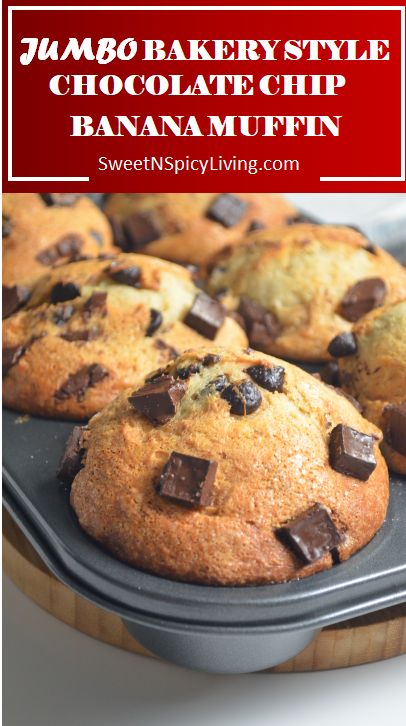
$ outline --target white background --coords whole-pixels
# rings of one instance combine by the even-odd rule
[[[3,726],[274,726],[396,726],[406,725],[406,656],[371,665],[333,671],[303,674],[255,674],[240,676],[216,676],[190,672],[177,667],[125,652],[93,640],[60,623],[29,601],[5,577],[4,590],[4,711]],[[405,205],[405,195],[349,195],[287,195],[303,208],[329,221],[368,224],[373,218],[385,216],[394,206]]]

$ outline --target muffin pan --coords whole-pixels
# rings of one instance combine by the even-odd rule
[[[69,504],[69,491],[56,480],[55,472],[73,423],[33,418],[26,419],[11,411],[4,411],[3,416],[4,446],[4,497],[6,506],[53,573],[76,592],[101,607],[120,616],[129,630],[140,643],[163,658],[190,668],[212,672],[237,673],[259,670],[280,663],[299,652],[314,638],[322,627],[406,601],[406,481],[400,477],[392,477],[390,505],[386,522],[369,545],[349,559],[331,569],[304,579],[283,584],[252,587],[208,587],[172,581],[135,569],[115,559],[82,531]]]

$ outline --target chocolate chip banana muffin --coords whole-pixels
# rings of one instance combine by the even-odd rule
[[[107,198],[106,212],[110,216],[115,233],[116,243],[125,251],[142,252],[180,263],[191,263],[204,267],[209,259],[227,245],[236,243],[251,230],[282,224],[295,219],[298,214],[297,210],[279,195],[267,193],[254,194],[246,193],[232,194],[186,193],[152,193],[148,194],[114,194]]]
[[[95,256],[112,251],[112,234],[110,226],[105,216],[90,199],[80,194],[61,193],[47,194],[21,193],[5,193],[3,198],[2,236],[3,242],[3,282],[8,285],[20,285],[29,286],[52,267],[78,258],[83,255]]]
[[[406,474],[406,300],[373,311],[360,320],[346,336],[339,336],[331,341],[330,348],[332,354],[337,356],[340,383],[347,392],[356,397],[362,406],[364,415],[382,429],[384,436],[382,449],[391,469],[397,472]]]
[[[378,444],[382,434],[373,424],[365,420],[348,400],[305,372],[285,362],[251,350],[228,350],[213,347],[185,352],[161,371],[148,376],[143,384],[122,394],[85,426],[73,429],[58,475],[66,485],[72,482],[71,503],[84,530],[116,555],[130,564],[166,577],[205,584],[242,585],[278,582],[303,577],[338,564],[369,542],[384,520],[388,498],[388,472]]]
[[[328,344],[334,336],[351,330],[352,323],[372,309],[406,297],[406,270],[386,252],[370,244],[358,231],[341,226],[298,224],[291,227],[253,233],[244,245],[220,254],[213,263],[208,285],[210,294],[219,296],[225,305],[234,310],[236,318],[246,328],[251,347],[296,360],[317,361],[329,359]]]
[[[81,261],[52,269],[35,285],[28,301],[21,301],[21,290],[16,286],[4,288],[3,311],[9,315],[3,322],[3,399],[6,406],[23,412],[61,418],[86,418],[99,410],[127,386],[138,385],[149,370],[163,365],[185,348],[202,346],[212,339],[219,345],[243,345],[247,343],[245,334],[218,301],[212,299],[193,284],[190,271],[180,266],[143,255],[123,254],[113,259]]]

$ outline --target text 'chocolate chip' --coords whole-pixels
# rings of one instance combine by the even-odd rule
[[[329,457],[332,468],[341,473],[366,481],[374,470],[377,464],[374,453],[374,439],[371,435],[364,434],[350,427],[343,424],[338,424],[331,433],[329,444]]]
[[[247,209],[247,203],[237,196],[227,193],[219,195],[216,197],[207,211],[207,217],[219,223],[228,228],[238,224]]]
[[[340,309],[340,315],[347,320],[352,322],[356,321],[371,310],[383,304],[387,291],[386,283],[380,278],[370,278],[362,280],[351,287],[347,291],[341,302]]]
[[[156,425],[160,425],[164,424],[172,418],[175,414],[179,404],[186,392],[186,385],[170,376],[162,376],[151,381],[135,392],[128,399],[130,404],[140,413],[147,417],[149,421]]]
[[[231,413],[243,416],[254,413],[259,407],[262,401],[262,396],[257,386],[252,382],[248,380],[244,380],[240,382],[228,385],[221,393],[221,398],[225,399],[229,404]]]
[[[217,333],[224,321],[226,314],[224,307],[216,300],[210,297],[206,294],[202,292],[197,295],[191,308],[184,320],[185,324],[192,328],[205,337],[211,340],[215,338]]]
[[[218,464],[214,461],[187,455],[173,451],[159,478],[156,491],[161,495],[180,503],[197,506],[208,506],[211,501],[212,488],[215,480]]]
[[[276,531],[278,537],[294,551],[305,563],[309,564],[319,559],[336,547],[340,544],[341,537],[334,523],[325,508],[318,503]]]

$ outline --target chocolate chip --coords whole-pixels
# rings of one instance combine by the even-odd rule
[[[249,340],[251,346],[259,349],[267,348],[277,337],[280,331],[280,327],[275,315],[271,312],[266,310],[259,304],[254,301],[247,298],[241,298],[236,314],[242,317]]]
[[[60,337],[69,342],[79,342],[77,341],[87,342],[95,339],[99,336],[99,331],[95,329],[87,329],[84,330],[69,331],[65,333],[60,335]]]
[[[276,366],[270,367],[262,365],[254,365],[247,368],[246,371],[253,380],[259,385],[269,391],[274,392],[282,392],[285,378],[285,369],[280,366]]]
[[[10,235],[12,230],[12,226],[13,226],[9,217],[8,216],[3,214],[2,217],[2,237],[3,239]]]
[[[330,385],[334,387],[340,386],[339,369],[337,362],[331,361],[323,366],[320,371],[320,377],[323,382]]]
[[[176,377],[182,380],[186,380],[192,375],[199,373],[202,367],[198,364],[190,364],[189,366],[182,368],[178,368],[176,372]]]
[[[54,397],[58,400],[65,400],[75,396],[78,401],[84,400],[83,399],[87,389],[93,387],[107,376],[108,376],[108,371],[103,367],[98,364],[93,364],[89,366],[84,366],[74,373],[70,374],[66,380],[58,390],[54,393]]]
[[[192,328],[205,337],[211,340],[215,339],[217,332],[221,327],[226,316],[226,312],[223,306],[216,300],[210,297],[206,293],[202,292],[197,295],[191,308],[184,320],[185,324]]]
[[[163,376],[151,381],[135,392],[128,399],[129,403],[140,413],[147,417],[150,422],[156,425],[162,425],[169,421],[175,414],[180,402],[185,394],[186,390],[186,385],[176,380],[171,376]]]
[[[347,320],[352,322],[356,321],[371,310],[382,305],[384,301],[387,291],[386,283],[380,278],[369,278],[360,281],[348,289],[341,302],[339,314]]]
[[[113,241],[115,245],[125,252],[129,251],[122,223],[118,217],[114,216],[108,216],[108,220],[110,224],[113,236]]]
[[[22,344],[18,346],[10,347],[3,348],[2,355],[2,373],[3,379],[12,367],[17,364],[20,359],[25,353],[26,349]]]
[[[146,337],[151,337],[161,325],[163,321],[163,317],[160,311],[150,308],[150,322],[145,334]]]
[[[255,231],[261,230],[266,228],[266,227],[265,223],[260,220],[255,219],[250,222],[247,231],[248,234]]]
[[[81,249],[84,242],[81,236],[76,234],[70,234],[64,236],[57,242],[55,246],[58,253],[60,257],[69,257],[73,261],[80,256]]]
[[[344,357],[355,354],[357,350],[357,343],[355,335],[353,333],[346,331],[334,337],[330,342],[328,346],[328,353],[334,357]]]
[[[209,506],[211,501],[212,488],[215,480],[218,464],[214,461],[187,455],[176,452],[172,452],[158,480],[157,491],[160,495],[170,498],[177,502],[197,506]]]
[[[219,223],[228,228],[237,225],[247,210],[247,203],[237,196],[227,193],[219,195],[216,197],[207,211],[207,217],[212,220]]]
[[[286,222],[287,225],[300,224],[321,224],[318,220],[311,215],[303,213],[299,213],[294,216],[289,218]]]
[[[298,556],[307,564],[313,563],[319,559],[339,545],[341,541],[341,537],[335,525],[326,509],[321,504],[316,504],[285,525],[276,530],[277,537],[290,547],[294,552]]]
[[[8,317],[25,305],[31,294],[29,289],[18,285],[10,286],[2,285],[2,318],[4,319]]]
[[[49,193],[45,194],[40,194],[40,195],[47,206],[71,206],[75,204],[77,200],[83,196],[83,194],[77,193]]]
[[[52,304],[55,304],[59,302],[64,302],[75,298],[81,295],[80,289],[75,283],[69,282],[60,282],[55,284],[51,291],[50,299]]]
[[[171,358],[175,358],[180,355],[180,351],[175,348],[167,343],[163,339],[159,338],[154,338],[154,339],[153,343],[156,348],[163,351],[167,351]]]
[[[61,306],[55,309],[53,313],[53,320],[54,324],[60,326],[65,324],[75,313],[75,309],[72,305],[68,304],[68,305]]]
[[[162,233],[161,227],[154,211],[146,211],[134,214],[126,218],[123,222],[123,229],[127,251],[139,251],[151,242],[160,238]]]
[[[36,255],[35,259],[42,265],[51,267],[56,263],[59,258],[59,255],[55,245],[53,245],[41,251]]]
[[[240,382],[228,385],[221,393],[221,398],[225,399],[229,404],[231,413],[238,415],[247,415],[255,412],[261,404],[262,400],[262,396],[257,386],[249,380],[244,380]]]
[[[110,277],[117,283],[133,287],[140,288],[140,281],[141,271],[139,267],[134,265],[126,268],[120,268],[113,264],[107,270]]]
[[[364,434],[350,427],[343,424],[339,424],[333,430],[330,435],[329,448],[330,464],[332,468],[341,473],[366,481],[374,470],[376,466],[376,461],[373,448],[374,440],[372,436]]]
[[[73,481],[79,471],[82,467],[82,461],[84,452],[83,443],[83,434],[85,430],[85,427],[75,426],[72,431],[67,441],[65,450],[57,472],[57,478],[65,484],[70,485]]]
[[[203,395],[212,393],[213,391],[221,393],[229,384],[229,378],[225,375],[221,374],[211,381],[208,384],[202,391]]]
[[[107,298],[107,292],[98,291],[93,293],[86,301],[83,308],[83,317],[88,320],[92,315],[97,314],[102,316],[106,316],[107,312],[107,308],[106,304]]]
[[[399,404],[389,404],[384,408],[383,419],[383,427],[386,440],[394,450],[403,455],[406,456],[406,402]]]
[[[222,358],[218,355],[210,354],[206,354],[201,361],[202,366],[205,367],[209,367],[218,363],[221,359]]]

